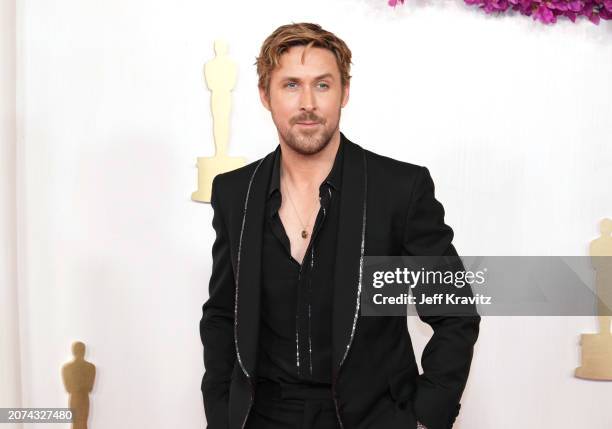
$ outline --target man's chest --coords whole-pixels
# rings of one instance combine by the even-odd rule
[[[278,211],[280,225],[287,237],[291,255],[299,264],[303,263],[305,254],[308,248],[315,230],[315,214],[304,219],[299,219],[297,215],[291,211],[291,207],[284,205]],[[318,204],[314,210],[320,210]]]

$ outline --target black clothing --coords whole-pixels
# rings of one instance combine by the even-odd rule
[[[378,154],[351,141],[341,132],[343,142],[342,189],[337,195],[332,191],[332,201],[338,201],[339,209],[333,270],[331,313],[331,392],[337,419],[344,429],[415,429],[417,419],[430,429],[451,429],[460,409],[460,400],[468,379],[475,343],[479,334],[480,317],[474,304],[469,306],[469,315],[446,314],[435,316],[419,313],[420,319],[432,327],[433,333],[421,356],[423,372],[419,372],[405,316],[367,316],[360,313],[364,257],[369,256],[394,255],[423,256],[458,256],[452,243],[454,232],[444,221],[444,206],[435,198],[434,183],[428,168]],[[256,402],[266,398],[258,388],[258,360],[262,322],[264,285],[262,281],[264,243],[268,189],[274,164],[274,151],[264,157],[237,169],[216,175],[212,182],[211,205],[213,209],[212,225],[216,235],[212,248],[212,269],[209,284],[209,297],[202,307],[200,329],[205,369],[201,386],[208,429],[243,429]],[[456,297],[473,297],[471,286],[456,287]],[[317,364],[318,350],[313,346],[313,375],[320,375],[321,363]],[[326,231],[330,218],[324,221],[319,232]],[[312,288],[321,286],[313,276]],[[320,261],[315,251],[315,265]]]
[[[312,386],[301,384],[290,384],[263,381],[258,386],[256,399],[244,429],[340,429],[335,410],[331,389],[323,386]]]
[[[280,190],[280,165],[282,157],[280,147],[276,150],[273,170],[268,190],[262,247],[262,272],[260,337],[257,373],[260,382],[265,379],[290,383],[322,383],[331,388],[331,321],[333,282],[333,271],[336,249],[336,237],[338,226],[339,194],[341,188],[342,156],[343,143],[341,140],[330,172],[319,188],[320,206],[311,235],[305,239],[309,241],[302,265],[291,255],[290,242],[278,213],[282,198]]]

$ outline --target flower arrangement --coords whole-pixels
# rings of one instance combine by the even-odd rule
[[[612,19],[612,0],[464,0],[467,5],[477,5],[488,14],[497,13],[504,13],[510,11],[519,11],[522,15],[531,16],[535,19],[545,24],[551,24],[556,23],[558,17],[564,17],[568,18],[574,23],[579,16],[587,17],[592,23],[599,25],[600,19],[607,20]],[[404,0],[388,0],[388,4],[394,7],[399,3],[404,3]]]

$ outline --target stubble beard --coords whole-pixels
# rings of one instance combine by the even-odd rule
[[[279,129],[280,134],[287,145],[296,152],[302,155],[312,155],[321,151],[330,143],[338,124],[332,129],[326,127],[327,121],[320,119],[320,123],[317,127],[311,130],[305,128],[301,130],[297,122],[300,120],[292,121],[292,125],[289,129],[283,130]],[[312,119],[299,119],[309,121]]]

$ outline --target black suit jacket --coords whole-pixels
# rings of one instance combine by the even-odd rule
[[[334,282],[332,326],[333,390],[337,416],[344,429],[414,429],[417,419],[431,429],[450,429],[460,409],[460,399],[466,383],[479,330],[480,317],[475,310],[473,316],[418,316],[435,331],[422,353],[423,374],[419,374],[405,317],[375,316],[361,317],[359,310],[364,255],[458,255],[452,243],[453,230],[444,223],[444,208],[434,195],[434,184],[427,168],[376,154],[349,140],[341,133],[345,148]],[[200,328],[205,368],[201,386],[208,429],[243,429],[254,400],[260,305],[261,244],[266,190],[272,169],[274,151],[263,158],[235,170],[217,175],[213,180],[211,202],[214,212],[212,224],[217,235],[212,248],[213,265],[209,286],[209,298],[204,304]]]

